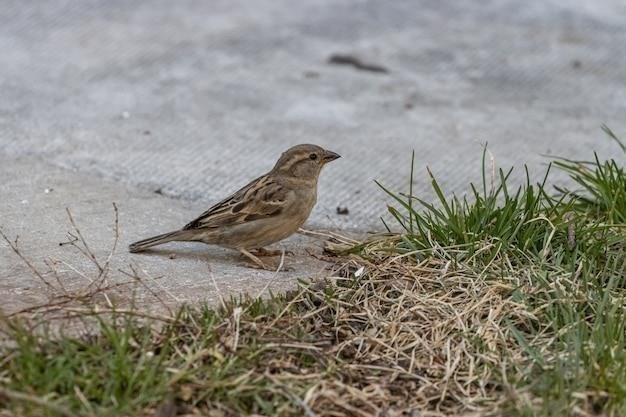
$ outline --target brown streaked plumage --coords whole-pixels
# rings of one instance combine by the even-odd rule
[[[322,168],[325,164],[341,156],[316,145],[304,144],[292,147],[283,153],[271,171],[254,180],[230,196],[214,205],[180,230],[156,236],[133,243],[129,247],[130,252],[141,252],[153,246],[173,241],[196,241],[236,249],[253,261],[260,267],[270,269],[265,263],[251,253],[250,249],[259,249],[279,241],[295,233],[308,217],[316,202],[318,178]]]

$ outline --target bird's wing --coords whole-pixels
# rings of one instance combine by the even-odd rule
[[[183,230],[203,228],[214,228],[233,225],[255,220],[277,216],[282,212],[289,199],[294,198],[293,192],[283,187],[274,179],[267,175],[265,175],[256,179],[229,197],[211,207],[196,219],[184,226]]]

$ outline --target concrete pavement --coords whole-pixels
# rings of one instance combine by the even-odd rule
[[[378,217],[385,212],[386,197],[372,182],[377,178],[393,189],[406,190],[411,150],[416,150],[415,191],[426,199],[432,198],[424,167],[428,165],[448,190],[463,191],[470,179],[479,180],[481,145],[487,141],[499,167],[528,165],[535,178],[542,176],[546,153],[587,160],[596,149],[602,157],[619,155],[619,149],[606,140],[599,127],[605,122],[619,135],[626,136],[626,6],[617,0],[599,2],[543,0],[527,1],[371,1],[325,0],[293,2],[285,0],[182,1],[64,0],[31,1],[5,0],[0,11],[0,179],[0,226],[10,237],[18,235],[26,253],[39,262],[47,257],[64,257],[66,263],[80,262],[59,243],[68,229],[64,207],[70,207],[99,254],[105,254],[110,243],[113,200],[119,205],[122,235],[116,265],[137,261],[179,298],[216,300],[212,284],[206,281],[207,262],[211,264],[218,284],[229,293],[263,288],[267,274],[236,267],[230,254],[219,249],[181,245],[178,259],[154,256],[130,257],[123,251],[126,243],[155,231],[181,226],[209,205],[270,168],[282,150],[296,143],[314,142],[340,153],[343,158],[327,167],[321,179],[319,203],[310,220],[310,227],[360,231],[380,228]],[[47,293],[17,261],[5,242],[0,242],[0,296],[9,295],[14,305],[24,305]],[[321,266],[304,255],[294,273],[280,274],[275,289],[287,288],[297,277],[317,273]],[[336,54],[349,55],[388,71],[380,73],[328,62]],[[348,207],[348,215],[337,214],[337,206]],[[79,285],[80,279],[68,273],[68,280]]]

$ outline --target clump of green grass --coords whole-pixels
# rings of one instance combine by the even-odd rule
[[[557,188],[558,193],[551,192],[546,186],[553,165],[548,166],[542,182],[531,184],[529,172],[525,169],[525,184],[514,189],[508,186],[513,170],[498,170],[495,178],[488,178],[490,169],[486,166],[486,148],[482,160],[482,183],[480,188],[471,183],[469,196],[447,196],[432,172],[428,170],[432,188],[438,200],[434,204],[413,195],[411,186],[408,194],[395,193],[379,183],[380,187],[393,198],[399,207],[389,205],[388,210],[404,231],[401,242],[392,248],[393,252],[410,253],[420,259],[432,255],[440,246],[448,249],[444,252],[457,261],[471,259],[486,263],[502,255],[512,262],[526,264],[531,257],[535,261],[545,261],[549,258],[551,264],[573,263],[581,253],[589,254],[596,258],[609,246],[607,239],[617,236],[607,230],[626,223],[626,175],[615,159],[601,163],[597,158],[594,164],[557,159],[554,166],[568,173],[571,179],[582,187],[583,191],[571,191]]]
[[[558,168],[566,172],[579,188],[578,190],[570,190],[566,188],[557,188],[562,194],[571,196],[576,203],[579,210],[587,211],[610,224],[626,224],[626,176],[623,166],[617,161],[613,159],[602,162],[594,152],[594,161],[576,161],[564,158],[558,158],[554,163]],[[626,146],[621,141],[607,126],[603,126],[603,131],[622,149],[626,160]]]
[[[0,397],[6,405],[16,398],[10,395],[14,390],[23,391],[32,397],[44,399],[43,403],[28,400],[15,402],[16,415],[75,415],[72,411],[59,412],[59,410],[73,410],[82,409],[85,414],[98,414],[104,410],[114,410],[118,413],[127,413],[149,403],[157,401],[167,392],[163,358],[167,356],[170,346],[164,344],[159,355],[152,355],[152,332],[148,327],[139,325],[132,317],[121,315],[117,318],[115,314],[106,318],[96,316],[96,329],[91,336],[79,337],[62,337],[38,333],[21,320],[6,320],[7,327],[4,331],[13,346],[8,355],[3,357],[0,375]]]
[[[410,252],[419,257],[430,256],[434,247],[446,247],[455,260],[460,261],[477,256],[488,262],[502,252],[524,260],[529,256],[544,257],[548,254],[547,247],[566,245],[567,237],[555,224],[563,223],[564,214],[572,211],[571,199],[563,198],[556,200],[546,193],[545,186],[549,171],[545,174],[543,183],[532,185],[526,170],[526,184],[511,191],[507,184],[513,171],[498,170],[498,183],[487,186],[486,148],[483,154],[482,176],[483,180],[480,191],[474,184],[470,184],[470,196],[448,198],[430,170],[428,171],[432,187],[438,199],[435,204],[412,195],[397,194],[380,185],[400,205],[400,209],[393,206],[388,207],[391,214],[404,229],[403,241],[394,249],[401,252]]]

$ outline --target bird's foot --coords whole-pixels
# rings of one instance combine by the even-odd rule
[[[290,270],[282,265],[282,266],[278,263],[274,264],[273,262],[265,262],[260,259],[256,256],[248,251],[240,248],[240,253],[253,263],[247,263],[247,266],[258,269],[261,269],[275,272],[279,270],[284,271]]]

